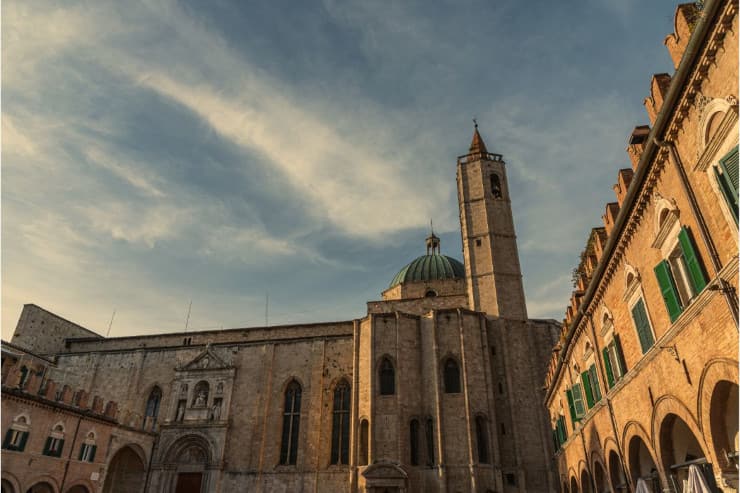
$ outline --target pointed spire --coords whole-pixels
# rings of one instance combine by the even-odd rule
[[[487,149],[483,140],[478,130],[478,125],[476,119],[473,119],[475,127],[473,138],[470,146],[469,153],[473,154],[476,153],[488,153]]]

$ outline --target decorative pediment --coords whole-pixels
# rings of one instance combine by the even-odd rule
[[[408,477],[407,473],[400,467],[399,463],[391,461],[378,460],[364,470],[362,474],[368,483],[380,480],[397,480],[405,484]]]
[[[227,363],[213,351],[210,344],[207,344],[205,350],[188,363],[178,368],[178,371],[216,370],[229,369],[234,368]]]

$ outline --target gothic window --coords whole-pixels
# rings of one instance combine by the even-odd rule
[[[418,419],[412,419],[410,423],[410,461],[411,465],[419,465],[419,443],[420,435],[419,437],[420,427]]]
[[[460,393],[460,374],[457,362],[452,358],[448,358],[444,364],[444,385],[446,393]]]
[[[498,175],[494,173],[495,174],[491,174],[491,189],[493,197],[498,199],[502,198],[502,191],[500,179]]]
[[[155,386],[150,393],[147,402],[145,411],[144,428],[153,428],[156,423],[163,391],[157,386]]]
[[[488,443],[488,436],[486,419],[482,416],[477,416],[475,420],[478,455],[478,459],[480,463],[487,464],[489,463]]]
[[[360,424],[360,436],[359,459],[359,465],[367,465],[369,456],[369,424],[367,420],[363,419]]]
[[[331,464],[349,464],[349,432],[350,388],[349,384],[343,380],[336,387],[334,393],[333,416],[331,458]]]
[[[300,417],[301,395],[302,391],[301,386],[294,380],[289,383],[286,389],[285,395],[282,436],[281,443],[280,464],[296,465]]]
[[[208,404],[209,387],[209,383],[206,381],[200,381],[195,385],[194,389],[192,407],[204,407]]]
[[[78,460],[85,462],[94,462],[97,447],[95,443],[95,432],[89,432],[86,437],[80,449]]]
[[[30,421],[26,416],[20,415],[15,418],[6,433],[3,441],[2,448],[7,450],[20,451],[24,450],[29,433]]]
[[[64,426],[60,423],[55,425],[50,434],[47,438],[45,444],[43,451],[43,455],[54,457],[60,457],[64,446]]]
[[[433,422],[431,418],[427,418],[425,425],[425,429],[427,452],[427,466],[433,466],[435,461],[434,446],[434,429]]]
[[[379,373],[380,381],[380,395],[391,395],[395,394],[395,373],[393,365],[389,358],[385,357],[381,362]]]

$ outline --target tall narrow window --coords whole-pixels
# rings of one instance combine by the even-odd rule
[[[360,424],[360,436],[359,459],[359,465],[367,465],[369,457],[369,424],[367,420],[363,419]]]
[[[286,390],[285,395],[283,424],[280,459],[280,464],[286,464],[295,465],[297,460],[297,452],[300,417],[301,395],[301,386],[295,381],[291,381]]]
[[[654,338],[645,307],[643,299],[641,297],[631,309],[633,319],[640,343],[643,355],[654,345]]]
[[[444,364],[444,385],[446,393],[460,393],[460,374],[457,362],[452,358],[448,358]]]
[[[416,419],[412,419],[410,423],[410,459],[411,465],[419,465],[419,442],[420,436],[419,437],[420,428],[419,421]]]
[[[489,463],[488,445],[488,436],[486,420],[483,416],[477,416],[475,421],[476,427],[476,433],[478,452],[478,458],[480,463],[487,464]]]
[[[392,362],[387,358],[383,358],[380,367],[379,378],[380,376],[380,395],[391,395],[395,394],[395,371]]]
[[[697,294],[703,290],[707,283],[705,272],[688,228],[682,226],[678,235],[678,241],[666,260],[661,261],[654,269],[669,316],[672,322],[676,320],[683,310]]]
[[[613,338],[603,350],[603,357],[607,378],[608,387],[611,388],[617,383],[626,372],[626,368],[618,334],[614,334]]]
[[[62,424],[57,424],[52,430],[46,441],[42,454],[47,456],[56,457],[60,457],[61,455],[64,444],[64,428]]]
[[[586,371],[581,374],[581,379],[586,396],[586,401],[589,409],[591,409],[595,404],[601,400],[601,394],[598,379],[596,372],[595,364],[592,364]]]
[[[494,173],[491,176],[491,188],[492,194],[494,198],[502,198],[502,192],[500,179],[498,175]]]
[[[349,464],[349,424],[350,394],[350,387],[348,383],[343,380],[336,387],[334,393],[333,416],[332,436],[331,459],[331,464]]]
[[[79,455],[78,460],[86,462],[94,462],[97,447],[95,442],[96,436],[94,432],[89,432],[87,435],[85,440],[81,446]]]
[[[22,415],[15,418],[9,429],[7,431],[3,440],[2,447],[3,449],[17,451],[23,451],[27,441],[29,433],[30,421],[24,416]]]
[[[433,422],[431,418],[427,418],[425,426],[426,443],[427,449],[427,466],[434,466],[435,461],[434,446],[434,431]]]
[[[154,429],[156,423],[162,396],[162,392],[159,387],[155,386],[150,393],[146,405],[144,423],[143,425],[145,429]]]

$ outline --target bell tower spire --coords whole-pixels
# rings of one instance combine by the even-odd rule
[[[469,303],[470,308],[503,318],[526,320],[527,315],[515,233],[505,166],[502,155],[489,152],[478,130],[478,122],[474,119],[475,126],[469,153],[457,158],[457,179],[462,241]]]
[[[430,219],[430,227],[431,231],[429,236],[426,239],[426,255],[439,254],[440,252],[440,238],[435,235],[433,229],[433,223]]]

